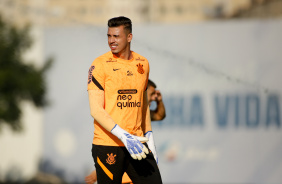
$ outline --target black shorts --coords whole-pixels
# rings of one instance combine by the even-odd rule
[[[131,157],[129,153],[125,147],[93,145],[92,146],[92,154],[95,164],[97,175],[97,180],[98,184],[121,184],[124,172],[126,172],[131,179],[134,184],[161,184],[162,182],[161,176],[157,164],[151,151],[150,152],[145,159],[140,160],[135,160]],[[147,144],[144,145],[148,148]]]

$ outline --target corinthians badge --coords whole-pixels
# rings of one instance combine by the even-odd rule
[[[140,74],[144,74],[144,72],[143,65],[141,65],[140,63],[135,66],[137,66],[137,70]]]
[[[116,155],[113,155],[113,153],[109,154],[108,155],[107,153],[108,157],[106,160],[107,163],[111,165],[114,164],[115,164],[116,160],[115,159]]]

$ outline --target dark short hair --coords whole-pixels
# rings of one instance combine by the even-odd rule
[[[148,80],[148,84],[147,85],[148,87],[151,86],[155,88],[157,88],[156,84],[152,81],[149,79]]]
[[[108,20],[108,27],[117,27],[123,25],[125,30],[129,31],[129,33],[132,33],[132,23],[130,19],[129,18],[122,16],[118,16],[120,17],[115,17]]]

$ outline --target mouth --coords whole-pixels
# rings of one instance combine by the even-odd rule
[[[115,50],[117,47],[117,45],[110,45],[111,50]]]

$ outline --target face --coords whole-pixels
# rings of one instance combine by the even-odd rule
[[[121,54],[127,51],[130,51],[130,43],[132,39],[132,33],[125,33],[128,32],[124,30],[124,26],[120,26],[118,27],[110,27],[109,26],[107,35],[108,37],[108,44],[112,52],[112,53],[117,54]]]
[[[148,100],[150,106],[151,104],[151,102],[156,100],[157,96],[155,88],[152,86],[148,86],[147,92],[147,96]]]

